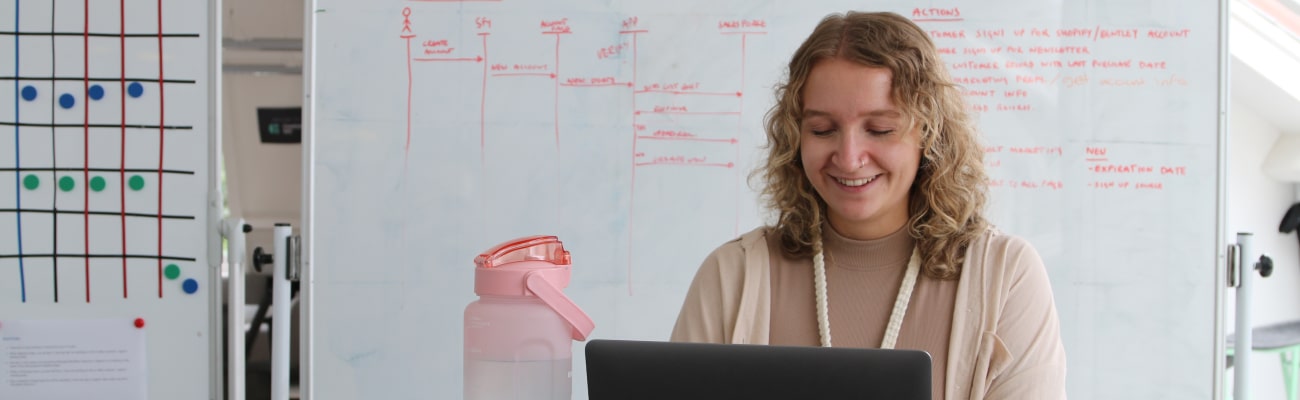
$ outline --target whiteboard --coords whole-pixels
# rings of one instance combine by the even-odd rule
[[[1217,384],[1218,232],[1221,225],[1223,80],[1220,3],[1164,0],[1043,2],[999,0],[903,3],[887,1],[564,1],[539,4],[514,1],[317,1],[313,15],[307,226],[311,393],[322,399],[456,397],[461,391],[463,308],[473,300],[473,256],[497,243],[524,235],[556,234],[574,254],[573,281],[565,292],[595,319],[597,338],[666,340],[693,274],[712,248],[769,220],[748,177],[764,155],[762,121],[790,55],[823,15],[849,9],[893,11],[912,18],[933,36],[957,82],[963,85],[983,132],[991,187],[990,218],[1001,230],[1027,238],[1043,256],[1051,277],[1069,361],[1068,391],[1071,398],[1144,399],[1212,398]],[[587,397],[581,343],[574,343],[574,398]]]
[[[65,342],[105,338],[108,332],[142,342],[142,375],[129,378],[146,385],[143,393],[150,399],[210,399],[220,392],[220,331],[212,325],[220,315],[219,238],[212,226],[221,206],[216,186],[215,76],[216,26],[210,22],[214,4],[206,0],[82,2],[14,0],[0,5],[0,53],[13,62],[0,63],[0,168],[0,332],[7,357],[16,337],[52,326],[80,327],[61,329]],[[0,397],[7,397],[6,385],[14,383],[0,377]],[[56,399],[56,392],[37,391]],[[108,398],[117,393],[95,392]]]

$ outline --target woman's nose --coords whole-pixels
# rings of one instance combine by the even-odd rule
[[[868,143],[859,132],[853,131],[847,131],[839,139],[832,161],[837,168],[845,172],[855,171],[866,165],[869,161]]]

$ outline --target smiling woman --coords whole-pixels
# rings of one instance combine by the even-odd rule
[[[806,99],[800,134],[800,156],[806,177],[826,204],[831,225],[847,237],[858,239],[876,239],[897,231],[908,221],[908,194],[916,176],[921,156],[918,131],[915,127],[903,126],[902,116],[890,98],[891,73],[888,69],[864,66],[838,58],[821,62],[812,69],[802,96]]]
[[[988,179],[983,168],[983,153],[961,97],[929,37],[912,22],[896,14],[851,12],[827,16],[794,54],[767,121],[768,153],[766,164],[756,172],[764,178],[767,205],[779,215],[775,225],[759,228],[719,247],[704,261],[687,295],[671,338],[676,341],[831,346],[833,325],[836,344],[843,346],[917,349],[927,351],[932,357],[931,391],[934,399],[1064,398],[1065,357],[1052,293],[1041,258],[1029,243],[991,228],[983,216]]]

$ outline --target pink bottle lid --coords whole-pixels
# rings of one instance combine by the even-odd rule
[[[475,258],[476,270],[475,293],[479,295],[524,296],[536,296],[549,306],[572,326],[572,337],[576,340],[585,340],[594,328],[594,322],[561,291],[570,282],[571,256],[556,236],[540,235],[520,238],[504,242],[487,250]]]
[[[490,268],[519,261],[536,260],[546,261],[558,265],[571,265],[570,253],[564,249],[562,244],[556,236],[538,235],[511,240],[493,247],[489,249],[475,258],[475,264],[480,268]]]

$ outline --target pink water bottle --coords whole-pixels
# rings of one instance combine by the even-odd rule
[[[572,340],[585,340],[594,328],[594,322],[561,291],[569,284],[571,269],[570,255],[555,236],[531,236],[508,241],[492,248],[476,257],[475,292],[480,298],[466,306],[464,325],[464,400],[570,400],[572,387],[571,370]]]

